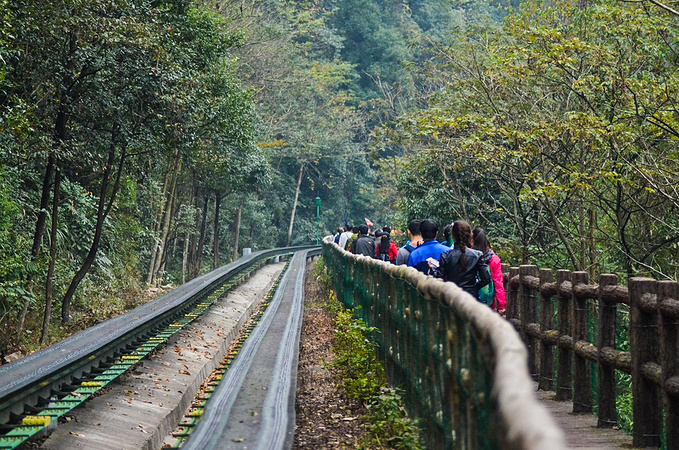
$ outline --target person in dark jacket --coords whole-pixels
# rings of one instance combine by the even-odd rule
[[[396,245],[390,238],[391,232],[391,228],[388,226],[384,226],[382,231],[377,231],[375,235],[379,235],[381,238],[380,242],[375,241],[376,247],[376,258],[388,262],[395,263],[398,251]]]
[[[358,227],[358,236],[356,240],[352,243],[351,248],[351,252],[355,254],[359,254],[373,258],[375,258],[375,243],[373,239],[368,235],[368,229],[367,225],[363,224]]]
[[[336,232],[333,239],[334,242],[339,245],[340,239],[343,232],[344,234],[344,229],[341,227],[339,227]]]
[[[352,249],[352,245],[359,236],[359,227],[354,225],[351,231],[352,233],[346,242],[345,247],[346,250],[353,253]]]
[[[490,276],[485,259],[480,251],[473,249],[471,245],[472,231],[470,225],[465,221],[460,220],[453,223],[452,233],[454,244],[453,249],[441,255],[439,267],[433,271],[435,276],[442,278],[446,281],[451,281],[455,283],[461,288],[473,296],[478,300],[479,296],[479,289],[491,282]]]

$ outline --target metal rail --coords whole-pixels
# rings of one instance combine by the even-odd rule
[[[193,280],[158,298],[129,312],[94,326],[56,344],[9,364],[0,367],[0,428],[4,434],[0,438],[0,448],[16,448],[19,441],[55,425],[56,419],[91,395],[142,358],[184,325],[192,321],[231,285],[227,284],[236,277],[261,265],[272,258],[309,248],[309,246],[274,249],[253,253],[223,267]]]
[[[305,270],[307,258],[321,253],[319,249],[296,252],[262,318],[244,343],[235,359],[205,406],[200,420],[182,448],[188,450],[197,449],[206,450],[224,448],[238,449],[253,448],[271,450],[288,448],[292,445],[295,423],[295,413],[294,404],[299,344],[303,311]]]

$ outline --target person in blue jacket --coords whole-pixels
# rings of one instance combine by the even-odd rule
[[[425,219],[420,224],[420,233],[424,242],[411,252],[407,263],[409,267],[413,267],[418,270],[426,274],[430,274],[431,269],[437,267],[441,254],[450,250],[450,248],[438,242],[436,239],[438,232],[438,226],[433,220]]]

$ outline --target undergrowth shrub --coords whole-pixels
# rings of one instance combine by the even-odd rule
[[[403,449],[418,449],[423,448],[419,439],[419,429],[416,422],[408,417],[404,407],[404,400],[402,396],[402,390],[396,388],[382,387],[378,395],[373,397],[367,407],[369,411],[366,417],[369,431],[368,436],[358,449],[386,448]]]
[[[350,397],[358,399],[366,404],[367,412],[364,418],[369,433],[362,439],[359,449],[398,449],[409,450],[422,448],[419,441],[419,429],[416,422],[407,416],[400,390],[388,387],[384,369],[376,355],[376,343],[370,338],[380,331],[376,328],[367,326],[362,320],[355,318],[352,310],[343,308],[339,302],[334,299],[332,291],[330,304],[339,305],[335,310],[334,318],[336,330],[334,349],[336,358],[332,365],[343,380],[343,386]]]
[[[333,317],[336,332],[333,349],[336,358],[330,366],[341,378],[347,395],[363,402],[367,411],[363,419],[367,429],[367,434],[361,441],[358,448],[367,450],[380,449],[416,450],[423,448],[419,440],[419,429],[415,420],[410,419],[407,415],[400,389],[388,387],[384,369],[377,357],[375,337],[379,329],[367,326],[363,320],[355,318],[353,311],[345,308],[336,298],[331,288],[331,280],[321,259],[314,268],[314,275],[325,291],[329,293],[325,309]]]
[[[344,381],[344,386],[350,397],[364,401],[368,401],[379,392],[380,388],[386,384],[384,369],[375,356],[376,344],[367,337],[379,331],[374,327],[368,327],[362,320],[354,318],[352,310],[340,310],[334,318],[336,331],[334,351],[336,356],[333,366],[339,373]]]
[[[327,292],[331,291],[332,287],[332,280],[327,270],[323,257],[320,257],[316,262],[313,268],[313,274],[323,291]]]

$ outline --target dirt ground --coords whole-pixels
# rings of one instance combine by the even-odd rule
[[[334,337],[334,329],[331,317],[322,307],[329,301],[314,276],[309,265],[307,269],[304,319],[301,334],[296,405],[296,430],[293,449],[345,449],[356,448],[360,439],[366,432],[361,418],[365,412],[364,407],[358,402],[347,397],[340,386],[340,380],[335,373],[327,368],[327,364],[333,360],[332,342]]]

